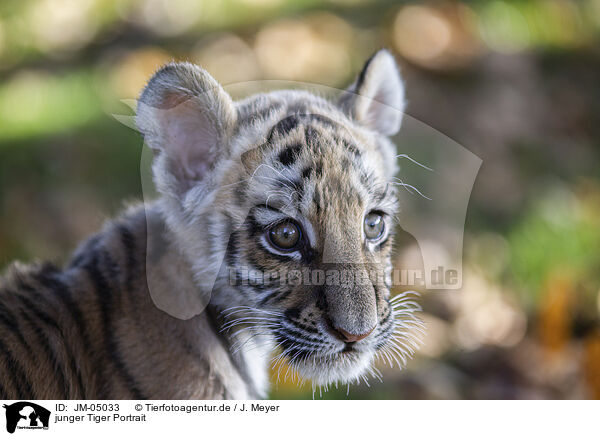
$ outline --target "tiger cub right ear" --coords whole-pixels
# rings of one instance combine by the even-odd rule
[[[188,63],[171,63],[157,71],[144,89],[138,102],[136,122],[146,142],[157,154],[153,168],[154,175],[159,191],[176,196],[183,194],[200,181],[204,181],[217,160],[228,154],[227,141],[236,123],[236,110],[232,99],[224,90],[207,72],[195,65]]]
[[[364,126],[389,137],[399,132],[405,107],[405,93],[404,84],[394,57],[389,51],[382,49],[375,53],[365,64],[362,70],[354,82],[342,95],[339,103],[343,110],[353,119]]]

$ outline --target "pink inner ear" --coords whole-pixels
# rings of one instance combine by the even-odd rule
[[[193,96],[183,92],[179,92],[174,90],[165,90],[161,96],[161,100],[157,108],[160,109],[171,109],[176,107],[188,100],[193,99]]]
[[[215,122],[207,111],[202,108],[196,98],[186,96],[182,99],[180,94],[171,93],[164,102],[164,109],[160,109],[158,114],[163,134],[164,149],[172,164],[177,176],[184,178],[188,182],[201,180],[214,162],[216,145],[218,139],[217,128]]]

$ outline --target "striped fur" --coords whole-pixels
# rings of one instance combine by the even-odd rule
[[[400,128],[403,88],[391,55],[383,50],[370,59],[354,84],[336,103],[303,91],[281,91],[253,96],[236,104],[205,71],[188,64],[170,64],[155,74],[140,97],[137,122],[149,146],[155,150],[154,177],[162,198],[150,205],[134,207],[107,224],[106,228],[83,244],[62,271],[48,264],[10,267],[0,286],[0,398],[105,398],[262,398],[268,394],[268,368],[273,348],[279,349],[275,362],[285,357],[301,377],[311,379],[315,385],[353,382],[371,372],[375,356],[402,361],[413,352],[413,332],[420,329],[413,312],[418,308],[407,296],[390,299],[389,270],[397,198],[394,184],[395,148],[388,138]],[[248,271],[266,273],[312,272],[379,273],[388,280],[355,283],[350,287],[335,283],[299,283],[231,281]],[[291,252],[282,252],[266,237],[270,229],[279,222],[292,220],[301,228],[302,243]],[[201,296],[207,307],[179,317],[176,297],[167,310],[160,299],[176,295]],[[384,218],[385,233],[376,243],[364,238],[363,219],[373,210]],[[348,344],[338,332],[356,336],[370,333],[365,339]],[[185,298],[179,309],[190,309]]]
[[[246,364],[230,356],[229,345],[219,338],[220,325],[215,314],[208,310],[193,319],[184,321],[171,317],[155,307],[148,293],[146,283],[146,219],[160,225],[161,219],[156,211],[136,208],[108,224],[105,230],[82,245],[63,272],[48,264],[33,266],[13,265],[2,283],[0,309],[0,397],[9,399],[124,399],[165,398],[179,399],[194,398],[255,398],[266,394],[238,369]]]

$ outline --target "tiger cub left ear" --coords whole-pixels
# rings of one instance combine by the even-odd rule
[[[218,83],[204,70],[190,63],[172,63],[166,65],[156,72],[144,89],[138,102],[136,122],[146,142],[156,153],[153,166],[153,170],[158,189],[163,193],[179,196],[210,177],[212,169],[218,161],[229,153],[229,135],[236,125],[237,113],[232,99]]]
[[[390,52],[384,49],[375,53],[366,63],[354,83],[345,91],[340,99],[340,105],[348,115],[359,123],[386,136],[391,136],[397,133],[400,128],[405,107],[405,96],[404,85],[394,58]]]

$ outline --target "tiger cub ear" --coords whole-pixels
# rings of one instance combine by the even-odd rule
[[[184,193],[200,181],[204,181],[217,161],[228,153],[227,141],[236,123],[236,110],[232,99],[208,73],[197,66],[189,63],[171,63],[158,70],[145,87],[138,102],[136,122],[146,142],[157,154],[153,167],[154,175],[159,191],[176,195]]]
[[[384,49],[375,53],[366,63],[353,84],[345,91],[340,99],[340,105],[348,115],[359,123],[386,136],[391,136],[397,133],[400,128],[405,107],[405,96],[404,85],[394,58],[390,52]]]

